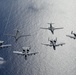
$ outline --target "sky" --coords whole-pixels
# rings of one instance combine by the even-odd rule
[[[0,26],[1,33],[0,31],[1,37],[0,35],[1,40],[5,40],[5,43],[10,43],[13,45],[12,48],[6,49],[6,50],[4,49],[0,51],[0,56],[4,58],[6,62],[6,64],[4,68],[0,69],[0,73],[3,75],[40,75],[76,75],[76,65],[75,67],[76,59],[76,41],[65,36],[68,35],[66,34],[71,35],[71,31],[72,31],[76,32],[75,30],[76,28],[75,23],[76,25],[76,20],[75,22],[76,17],[75,12],[76,14],[76,1],[74,0],[38,0],[12,0],[14,1],[6,0],[7,1],[1,0],[0,3],[0,11],[1,9],[0,16]],[[30,52],[40,52],[36,56],[28,57],[28,61],[24,60],[24,57],[21,57],[13,54],[12,51],[15,50],[21,51],[21,47],[26,46],[30,46],[30,44],[32,48],[31,48]],[[31,36],[30,37],[22,38],[17,42],[19,43],[15,43],[13,38],[5,36],[3,36],[3,34],[10,33],[10,34],[14,34],[15,33],[14,29],[15,29],[17,28],[22,31],[20,32],[23,34],[31,34]],[[43,43],[49,43],[48,38],[48,37],[51,39],[55,39],[57,36],[57,43],[67,43],[63,46],[57,47],[55,51],[50,47],[47,47],[40,44]],[[50,26],[46,23],[50,23],[51,22],[56,23],[52,25],[55,27],[64,27],[64,29],[62,30],[55,31],[55,33],[53,36],[49,30],[41,30],[40,27],[48,27]]]

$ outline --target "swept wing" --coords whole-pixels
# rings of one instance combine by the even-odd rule
[[[66,35],[66,36],[71,38],[76,39],[76,37],[74,36]]]

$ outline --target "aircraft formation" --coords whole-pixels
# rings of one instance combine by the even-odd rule
[[[18,50],[13,51],[13,53],[21,56],[25,56],[24,57],[26,61],[29,55],[30,56],[38,54],[40,52],[30,52],[31,47],[29,46],[27,47],[22,47],[21,50],[23,51],[16,51]],[[48,37],[49,44],[47,43],[48,44],[40,43],[43,45],[53,47],[54,50],[56,50],[56,47],[65,45],[65,43],[57,43],[57,38],[52,40],[51,41]],[[10,36],[14,38],[15,42],[17,43],[20,38],[30,36],[32,35],[23,35],[19,33],[21,32],[17,29],[14,30],[16,30],[16,34],[14,35],[9,34],[5,34],[6,36]],[[46,28],[41,27],[40,29],[50,30],[53,35],[54,35],[54,31],[57,30],[63,29],[63,27],[56,28],[51,25],[55,23],[47,23],[50,24],[50,27]],[[3,42],[4,44],[4,41],[0,41],[0,48],[7,48],[13,46],[10,44],[5,44],[4,46]],[[75,34],[72,30],[71,33],[71,35],[66,35],[66,36],[71,38],[76,39],[76,32]],[[72,35],[74,36],[71,36]]]
[[[62,46],[66,43],[57,43],[57,38],[53,40],[49,40],[48,38],[48,41],[50,41],[50,44],[46,44],[40,43],[43,45],[53,47],[54,50],[56,50],[56,47],[61,46]],[[50,24],[50,27],[46,28],[41,27],[41,29],[43,29],[50,30],[53,35],[54,35],[54,31],[56,30],[63,29],[63,27],[56,28],[51,25],[55,23],[47,23]]]
[[[22,47],[22,51],[17,51],[17,50],[12,52],[15,54],[20,55],[25,57],[25,60],[27,60],[27,57],[30,56],[38,54],[38,52],[30,52],[31,47],[27,46],[29,47]],[[20,34],[20,32],[17,28],[16,30],[16,34],[14,35],[8,34],[4,34],[8,36],[14,37],[16,44],[20,38],[23,37],[32,36],[30,35],[24,35]],[[7,45],[2,44],[4,43],[4,41],[0,41],[0,48],[7,48],[13,46],[10,44],[5,44]]]

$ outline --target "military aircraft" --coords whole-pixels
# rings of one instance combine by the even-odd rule
[[[71,35],[72,33],[73,35],[74,36],[68,35],[65,36],[75,39],[76,39],[76,33],[73,33],[73,31],[71,31]]]
[[[57,44],[57,38],[54,40],[47,40],[50,41],[50,44],[46,44],[40,43],[43,45],[44,45],[48,46],[53,47],[54,50],[56,50],[56,47],[61,46],[62,46],[66,43],[63,43]]]
[[[28,47],[22,47],[23,52],[22,50],[22,52],[18,51],[13,51],[13,53],[16,53],[14,54],[25,56],[25,59],[26,61],[28,56],[36,55],[38,52],[31,53],[28,51],[32,48]]]
[[[5,34],[5,35],[10,36],[15,38],[15,42],[17,42],[21,37],[32,36],[30,35],[21,35],[19,30],[18,29],[14,29],[16,30],[16,34],[14,35],[9,34]]]
[[[9,44],[3,45],[4,41],[0,41],[0,48],[6,48],[11,47],[11,44]]]
[[[42,28],[41,26],[41,30],[42,29],[50,30],[52,33],[53,34],[54,34],[54,30],[63,29],[63,27],[57,28],[55,28],[51,25],[55,23],[47,23],[50,24],[50,27],[46,28]]]

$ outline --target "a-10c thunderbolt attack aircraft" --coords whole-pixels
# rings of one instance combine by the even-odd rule
[[[14,29],[16,30],[16,34],[14,35],[9,34],[5,34],[5,35],[10,36],[15,38],[15,42],[17,42],[21,37],[32,36],[30,35],[21,35],[19,30],[18,29]]]
[[[40,43],[43,45],[44,45],[48,46],[53,47],[54,50],[56,50],[56,47],[61,46],[62,46],[66,43],[63,43],[57,44],[57,38],[54,40],[49,40],[48,38],[48,41],[50,41],[50,44],[46,44]]]
[[[54,30],[63,29],[63,27],[57,28],[55,28],[51,25],[55,23],[47,23],[50,24],[50,27],[46,28],[42,28],[41,26],[41,30],[42,29],[50,30],[52,33],[53,34],[54,34]]]
[[[18,51],[13,51],[13,53],[18,55],[25,56],[25,59],[26,61],[28,56],[36,55],[38,52],[31,53],[28,51],[32,48],[28,47],[22,47],[23,52],[22,50],[22,52]]]
[[[71,31],[71,35],[72,33],[73,35],[74,36],[68,35],[65,36],[75,39],[76,39],[76,33],[73,33],[73,31]]]
[[[0,48],[7,48],[13,46],[10,44],[3,45],[4,41],[0,41]]]

